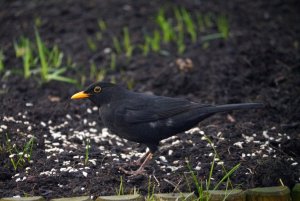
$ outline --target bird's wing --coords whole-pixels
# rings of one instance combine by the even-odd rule
[[[140,101],[131,101],[127,103],[125,107],[122,107],[122,109],[117,111],[117,115],[124,121],[131,124],[140,123],[151,122],[163,119],[166,119],[179,114],[192,110],[196,108],[208,106],[207,105],[203,105],[196,103],[191,102],[185,99],[177,98],[172,98],[156,96],[150,99],[149,100],[149,96],[144,102],[142,98]]]

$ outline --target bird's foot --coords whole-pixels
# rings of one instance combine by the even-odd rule
[[[152,152],[148,151],[138,159],[129,163],[133,166],[141,166],[146,158],[150,155],[148,154],[152,154],[150,153]]]
[[[132,170],[130,171],[126,170],[122,167],[119,167],[119,170],[123,171],[126,174],[131,175],[130,177],[136,176],[138,175],[145,174],[145,172],[144,168],[149,161],[150,160],[152,159],[153,154],[151,152],[147,153],[144,157],[143,155],[142,159],[145,158],[141,165],[140,166],[136,171],[132,171]]]
[[[122,167],[119,167],[119,170],[123,172],[128,175],[130,175],[130,177],[132,177],[140,175],[145,175],[145,171],[143,167],[141,167],[138,169],[134,171],[135,170],[127,170]]]

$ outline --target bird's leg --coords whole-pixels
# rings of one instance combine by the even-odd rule
[[[135,171],[130,171],[123,169],[125,168],[120,167],[119,169],[122,171],[126,174],[133,176],[139,175],[144,173],[144,168],[148,162],[152,159],[153,154],[150,152],[149,152],[145,159],[139,168]]]
[[[143,159],[144,161],[146,157],[147,159],[147,156],[152,152],[148,151],[146,153],[141,156],[143,157],[141,157],[137,160],[132,162],[133,165],[137,165],[138,166],[142,165],[143,161]]]

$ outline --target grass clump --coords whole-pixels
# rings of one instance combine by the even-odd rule
[[[211,147],[212,147],[214,152],[214,156],[211,164],[210,169],[208,176],[206,180],[198,179],[189,162],[188,160],[187,162],[187,166],[192,179],[193,183],[196,188],[198,196],[199,196],[197,200],[202,201],[206,201],[210,200],[210,197],[209,190],[217,190],[225,181],[226,187],[225,191],[227,192],[228,190],[228,196],[230,193],[230,189],[228,188],[233,188],[230,178],[237,170],[240,166],[240,164],[235,165],[235,166],[228,171],[225,168],[223,164],[222,165],[222,171],[224,175],[213,187],[212,184],[213,173],[215,169],[215,162],[220,159],[219,155],[216,150],[214,145],[211,140],[207,137],[206,138],[206,139]],[[187,183],[189,184],[189,180],[186,176]]]
[[[62,75],[67,69],[66,67],[62,67],[61,65],[62,63],[63,53],[59,50],[57,46],[55,46],[51,49],[48,49],[42,40],[37,29],[35,29],[35,35],[36,43],[38,50],[38,57],[40,64],[40,72],[42,80],[42,82],[48,82],[52,80],[60,81],[74,84],[77,82],[76,81],[70,78],[66,77]]]
[[[145,35],[144,38],[144,44],[140,45],[140,47],[142,51],[144,56],[146,56],[148,55],[150,51],[156,52],[156,53],[160,51],[161,49],[161,39],[160,32],[157,30],[156,29],[153,33],[153,36]]]
[[[229,25],[227,17],[224,15],[220,15],[209,13],[191,12],[187,9],[183,7],[171,7],[171,11],[164,8],[160,8],[154,18],[154,28],[150,31],[146,31],[142,33],[142,42],[138,44],[134,44],[130,35],[128,27],[123,27],[119,37],[114,36],[112,38],[113,47],[117,57],[123,54],[129,59],[132,57],[135,46],[139,47],[143,55],[147,56],[150,52],[159,53],[168,57],[169,53],[165,48],[172,48],[175,46],[179,55],[184,54],[188,43],[197,44],[201,44],[203,48],[207,48],[210,41],[223,39],[226,40],[229,35]],[[107,31],[107,24],[102,20],[98,20],[98,26],[101,32]],[[112,62],[113,64],[114,56],[111,56]],[[103,35],[101,34],[101,40]]]
[[[115,189],[116,195],[119,196],[127,194],[132,195],[134,195],[139,194],[139,190],[135,187],[131,188],[128,193],[127,191],[126,193],[125,188],[125,186],[124,181],[122,176],[120,176],[120,182],[119,187]]]
[[[60,81],[75,84],[76,82],[75,80],[62,75],[66,72],[67,68],[62,66],[63,56],[63,51],[62,53],[56,44],[51,48],[47,48],[44,42],[43,42],[37,29],[35,29],[35,42],[30,41],[30,39],[23,36],[16,42],[14,42],[14,46],[15,52],[17,58],[22,58],[23,75],[25,79],[29,78],[33,75],[40,74],[40,80],[44,83],[48,82],[52,80]],[[71,65],[69,59],[68,61],[68,65]]]
[[[154,52],[159,52],[161,47],[160,43],[163,41],[167,45],[172,43],[176,43],[178,54],[183,54],[186,49],[187,36],[190,38],[191,43],[206,43],[209,41],[220,39],[227,39],[229,35],[229,25],[227,17],[224,15],[218,16],[215,21],[214,16],[210,13],[206,14],[198,13],[191,13],[186,9],[182,7],[173,7],[173,13],[171,13],[171,21],[166,17],[166,13],[164,9],[160,9],[156,17],[156,23],[159,27],[158,31],[156,29],[153,32],[154,37],[144,37],[146,42],[142,46],[143,54],[146,55],[149,53],[149,46],[152,46],[151,50]],[[162,40],[155,40],[155,35],[157,35],[157,31],[160,37],[162,34]],[[215,26],[219,32],[216,33],[209,33]],[[207,34],[201,37],[200,37],[200,35]],[[154,48],[152,44],[156,44]],[[199,37],[202,40],[198,40]]]
[[[152,182],[151,175],[148,180],[148,187],[147,191],[148,191],[147,195],[145,199],[147,201],[155,201],[154,192],[155,194],[155,187],[156,187],[154,183]]]
[[[5,151],[9,154],[9,160],[15,171],[23,167],[26,163],[30,163],[33,150],[33,147],[35,142],[35,138],[32,138],[27,142],[19,149],[16,145],[11,143],[11,140],[7,134],[6,137],[6,143],[3,149]]]
[[[123,52],[128,59],[130,59],[131,58],[133,53],[134,47],[132,43],[128,27],[124,27],[123,29],[122,36],[122,40],[119,40],[118,37],[114,36],[112,38],[113,45],[115,50],[118,55],[121,55]]]
[[[210,171],[207,179],[204,182],[201,178],[199,181],[195,173],[192,169],[191,165],[187,161],[187,165],[191,175],[192,179],[193,182],[197,190],[198,198],[199,201],[208,201],[210,198],[209,194],[209,190],[217,190],[222,183],[225,182],[226,182],[226,191],[230,192],[230,190],[228,190],[228,188],[231,184],[230,180],[230,176],[240,167],[240,164],[235,165],[232,169],[225,173],[225,174],[221,179],[215,186],[211,186],[212,179],[213,177],[213,173],[215,166],[215,162],[216,156],[214,156],[213,161],[211,165]]]
[[[25,79],[27,79],[34,75],[40,74],[40,80],[44,83],[48,82],[52,80],[60,81],[75,84],[76,82],[75,80],[62,75],[62,74],[66,72],[67,68],[62,66],[63,56],[63,51],[62,53],[56,44],[51,48],[47,48],[44,42],[43,42],[37,29],[35,29],[35,43],[30,41],[30,39],[23,36],[16,42],[14,42],[14,46],[16,57],[22,59],[23,75]],[[68,57],[67,65],[71,65],[71,62]]]

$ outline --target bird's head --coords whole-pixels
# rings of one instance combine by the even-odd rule
[[[114,98],[118,98],[115,96],[118,96],[122,94],[121,92],[125,89],[117,85],[111,83],[101,82],[96,82],[98,83],[91,84],[86,90],[78,92],[71,97],[71,99],[83,99],[87,98],[91,100],[93,103],[99,107],[104,104],[108,103]]]

